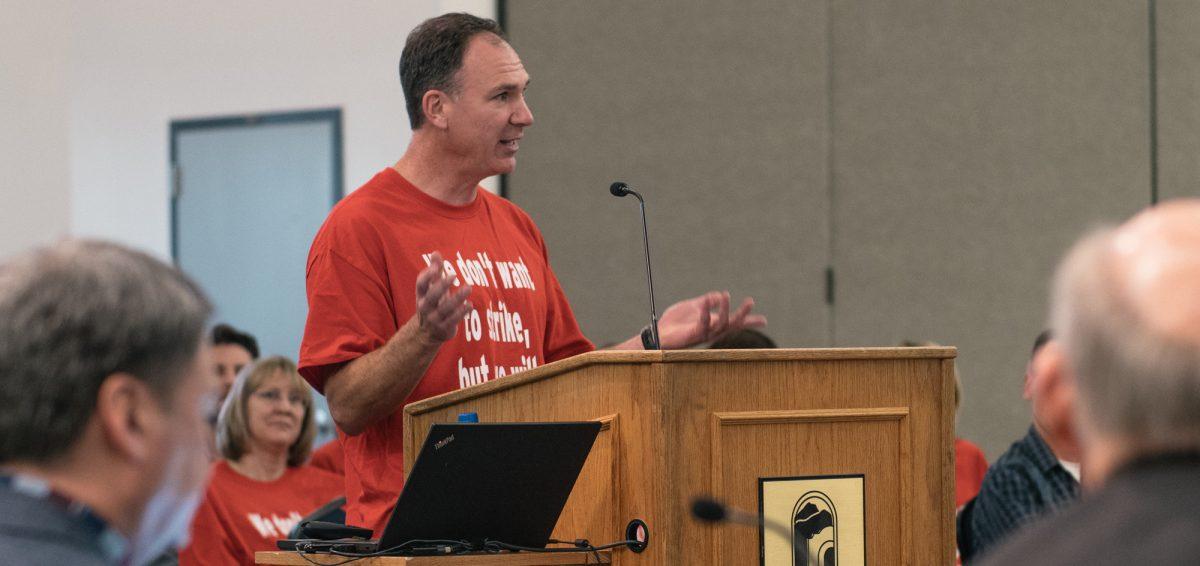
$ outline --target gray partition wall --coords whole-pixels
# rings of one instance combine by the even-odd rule
[[[648,320],[640,221],[635,200],[611,197],[607,188],[614,180],[624,180],[646,197],[659,306],[709,290],[727,288],[737,296],[752,295],[771,318],[771,332],[788,344],[828,345],[828,311],[822,287],[828,255],[827,91],[824,2],[776,2],[754,10],[734,1],[694,8],[695,16],[679,17],[679,4],[668,2],[507,2],[506,23],[511,39],[532,77],[528,97],[536,122],[523,141],[516,172],[507,180],[508,195],[532,215],[544,232],[555,268],[587,334],[598,343],[617,341],[634,335]]]
[[[959,435],[978,442],[993,459],[1028,426],[1028,410],[1019,395],[1028,348],[1044,323],[1047,291],[1054,264],[1074,238],[1094,223],[1119,220],[1151,202],[1151,33],[1149,4],[1122,0],[1023,1],[810,1],[574,2],[511,0],[502,4],[506,27],[533,80],[528,97],[537,122],[528,132],[506,194],[533,215],[546,236],[554,264],[587,335],[600,343],[625,338],[644,324],[646,308],[636,205],[607,195],[608,183],[624,179],[648,197],[659,306],[713,287],[754,296],[771,320],[769,333],[787,347],[892,345],[904,339],[931,340],[959,347],[964,393]],[[1200,148],[1196,131],[1180,130],[1161,152],[1174,157],[1173,184],[1185,186],[1197,168],[1180,151]],[[1200,89],[1200,80],[1186,74],[1176,79],[1171,111],[1200,124],[1200,107],[1186,94]],[[1172,54],[1180,60],[1200,49],[1200,42],[1180,29]],[[826,289],[826,268],[832,268],[834,288]],[[1179,1],[1171,10],[1196,12]]]
[[[1200,2],[1193,0],[1156,0],[1155,5],[1155,27],[1157,111],[1156,130],[1158,160],[1157,193],[1160,199],[1200,196]]]

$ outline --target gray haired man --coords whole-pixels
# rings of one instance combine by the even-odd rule
[[[191,516],[201,496],[207,467],[204,446],[207,413],[213,409],[216,395],[204,332],[211,307],[197,286],[178,271],[146,255],[116,245],[90,241],[69,241],[12,258],[0,270],[0,562],[42,565],[144,564],[186,538]]]
[[[1047,521],[1036,522],[985,560],[985,564],[1200,564],[1200,219],[1200,200],[1181,200],[1153,207],[1116,229],[1099,231],[1078,243],[1059,269],[1052,304],[1052,326],[1062,346],[1049,345],[1043,369],[1061,376],[1077,390],[1079,431],[1082,439],[1084,500]]]

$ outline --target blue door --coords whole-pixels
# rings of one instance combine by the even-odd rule
[[[307,253],[315,233],[342,192],[341,137],[341,110],[321,111],[173,122],[171,129],[173,178],[172,249],[177,265],[201,284],[216,305],[216,320],[226,322],[257,336],[263,355],[281,354],[296,359],[307,313],[304,279]],[[319,418],[328,430],[328,419],[321,413]]]

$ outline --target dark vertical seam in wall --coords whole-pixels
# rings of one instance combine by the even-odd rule
[[[344,152],[343,129],[343,114],[342,107],[335,108],[330,116],[331,126],[331,152],[332,162],[331,179],[333,185],[331,207],[336,205],[344,196]]]
[[[173,266],[179,267],[178,240],[178,183],[181,183],[181,174],[178,170],[178,138],[179,132],[177,123],[173,120],[169,126],[169,147],[170,185],[169,189],[170,199],[170,251]]]
[[[833,0],[827,0],[826,8],[826,158],[827,222],[827,269],[826,286],[836,285],[835,257],[836,213],[834,126],[835,122],[834,100],[833,11]],[[827,287],[826,292],[833,300],[826,303],[828,326],[828,344],[832,346],[837,344],[836,327],[837,301],[836,287]],[[827,275],[833,273],[832,277]]]
[[[1156,204],[1159,199],[1159,179],[1158,132],[1157,43],[1156,0],[1148,0],[1149,52],[1149,119],[1150,175],[1150,204]]]
[[[507,0],[496,0],[496,21],[507,36],[509,32],[507,26]],[[505,173],[499,176],[498,190],[499,194],[502,198],[509,198],[509,174]],[[509,38],[511,42],[511,36]]]

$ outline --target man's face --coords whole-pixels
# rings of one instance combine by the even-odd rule
[[[1052,340],[1036,352],[1027,367],[1024,396],[1031,404],[1033,420],[1040,432],[1055,450],[1057,457],[1074,462],[1080,461],[1080,452],[1077,435],[1074,424],[1077,395],[1074,387],[1062,374],[1062,353],[1060,344]]]
[[[306,411],[304,392],[296,388],[295,381],[300,378],[282,373],[277,373],[265,379],[246,401],[246,415],[252,446],[286,450],[296,442],[300,435]]]
[[[446,107],[447,127],[451,151],[470,167],[476,167],[482,177],[511,172],[515,167],[517,150],[525,128],[533,124],[533,117],[526,103],[524,94],[529,82],[529,77],[515,51],[505,42],[501,41],[493,34],[481,33],[471,39],[464,55],[463,65],[458,72],[458,92],[450,97]]]
[[[146,468],[156,471],[159,477],[147,477],[147,488],[156,490],[165,483],[173,483],[176,490],[183,492],[202,487],[206,479],[209,462],[204,440],[213,433],[209,423],[219,404],[219,387],[211,378],[212,361],[210,348],[205,340],[168,398],[169,404],[161,402],[151,439],[155,446],[153,459]],[[171,478],[161,476],[170,468],[176,469],[178,476]],[[172,458],[178,459],[177,466],[170,466]]]
[[[220,395],[222,399],[227,395],[239,372],[253,361],[250,352],[240,345],[227,343],[213,346],[211,350],[214,371],[220,386]]]

